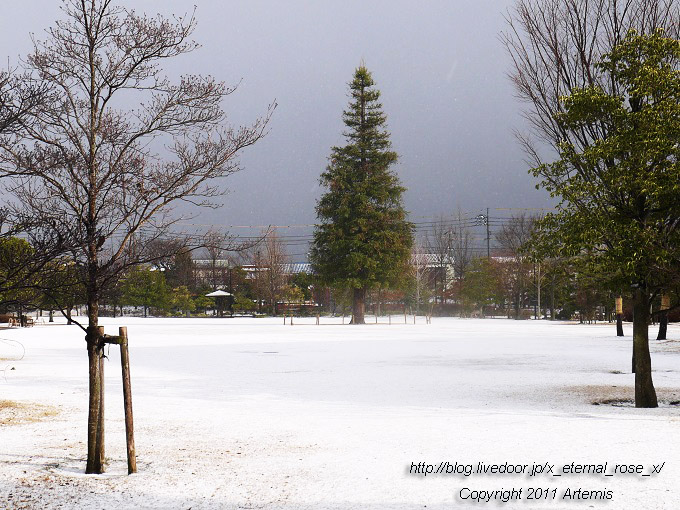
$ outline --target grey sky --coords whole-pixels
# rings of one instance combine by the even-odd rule
[[[279,105],[273,119],[269,136],[241,156],[245,171],[224,181],[231,192],[222,209],[202,212],[197,224],[305,224],[315,222],[314,203],[321,192],[317,179],[324,167],[332,145],[343,143],[341,113],[347,102],[347,83],[363,58],[382,92],[394,148],[401,156],[396,169],[407,189],[405,204],[414,219],[452,213],[459,206],[465,211],[517,207],[547,207],[550,203],[547,193],[536,191],[511,130],[521,127],[520,106],[506,76],[510,63],[497,36],[504,27],[503,15],[512,0],[444,0],[410,1],[238,0],[152,1],[120,2],[150,14],[189,13],[196,2],[198,26],[194,38],[204,46],[197,52],[174,63],[168,74],[189,73],[210,74],[232,85],[242,79],[240,87],[224,104],[234,123],[243,123],[265,112],[268,103],[276,99]],[[31,0],[24,2],[3,2],[0,23],[0,56],[13,62],[30,48],[29,31],[42,38],[42,31],[60,15],[58,0]]]

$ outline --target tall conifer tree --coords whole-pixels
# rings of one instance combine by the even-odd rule
[[[412,224],[405,220],[407,214],[402,205],[402,194],[405,190],[390,166],[397,161],[398,155],[392,150],[386,126],[386,117],[379,102],[380,92],[376,90],[370,73],[363,64],[357,69],[349,86],[351,100],[348,108],[343,114],[343,120],[348,129],[343,133],[348,143],[342,147],[332,147],[329,165],[320,178],[320,183],[328,191],[320,198],[316,209],[320,225],[316,228],[311,254],[311,259],[316,272],[325,284],[353,289],[353,324],[364,324],[365,292],[371,288],[395,285],[405,275],[413,242]]]

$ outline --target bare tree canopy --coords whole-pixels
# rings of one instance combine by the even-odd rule
[[[514,315],[516,319],[520,319],[523,306],[526,300],[526,295],[530,285],[530,277],[531,265],[525,251],[535,229],[537,218],[523,214],[512,218],[509,222],[504,225],[496,235],[496,239],[501,252],[506,259],[502,263],[502,279],[506,292],[511,298],[514,308]]]
[[[451,246],[452,260],[455,278],[460,282],[464,279],[467,270],[473,258],[474,237],[469,225],[466,221],[462,211],[459,207],[454,217],[451,228],[453,234]]]
[[[677,38],[680,33],[680,4],[675,0],[517,0],[516,5],[507,15],[508,29],[501,37],[513,61],[513,67],[510,76],[515,85],[518,97],[529,104],[523,113],[531,127],[534,135],[557,150],[560,142],[566,140],[581,148],[606,135],[606,125],[594,124],[572,131],[566,130],[555,121],[555,114],[564,110],[559,98],[570,94],[572,89],[597,86],[611,95],[622,95],[618,84],[597,65],[605,54],[625,38],[631,29],[641,34],[651,34],[658,28],[663,28],[667,36]],[[534,165],[541,161],[535,145],[527,134],[518,134]]]
[[[451,264],[451,256],[452,240],[453,234],[451,228],[446,222],[443,216],[440,216],[437,221],[433,224],[431,232],[426,233],[425,244],[430,255],[432,255],[438,268],[438,273],[435,277],[435,293],[439,295],[440,303],[443,304],[447,300],[446,294],[450,281],[447,282],[447,275],[448,269]]]
[[[97,260],[106,241],[106,260],[97,264],[100,278],[105,279],[114,267],[137,263],[144,244],[131,242],[137,237],[153,238],[164,235],[172,222],[164,215],[173,202],[181,200],[205,204],[205,198],[222,192],[211,183],[214,178],[228,176],[239,169],[236,153],[257,141],[265,132],[269,114],[249,127],[225,128],[221,101],[234,90],[208,77],[186,75],[176,84],[162,76],[159,66],[161,61],[193,51],[198,45],[189,39],[195,27],[194,17],[169,20],[141,16],[105,1],[92,0],[88,2],[69,0],[63,3],[67,20],[57,22],[47,41],[36,43],[25,70],[49,86],[50,105],[33,112],[27,132],[0,140],[0,161],[5,174],[14,177],[10,190],[19,200],[13,209],[17,217],[40,217],[40,223],[57,229],[81,261],[92,261],[96,251]],[[115,107],[122,97],[140,99],[137,110],[123,111]],[[151,149],[158,139],[166,143],[164,149],[167,159]]]
[[[28,87],[25,76],[20,77],[14,76],[9,72],[0,72],[0,136],[15,132],[21,129],[22,125],[32,111],[44,103],[46,96],[46,91],[44,87],[29,82]]]
[[[251,262],[255,269],[255,279],[254,283],[259,296],[264,296],[270,308],[271,313],[275,315],[277,311],[276,304],[283,295],[287,280],[286,269],[290,259],[280,238],[275,230],[269,230],[263,233],[264,238],[261,243],[253,247],[251,253]]]
[[[19,97],[30,87],[44,87],[49,98],[42,107],[29,111],[21,131],[0,136],[0,169],[9,180],[8,190],[14,201],[8,206],[15,222],[25,225],[29,238],[45,236],[44,232],[53,232],[77,263],[86,292],[88,314],[87,335],[90,364],[90,404],[87,472],[102,472],[103,445],[95,444],[99,422],[98,369],[103,346],[98,326],[100,296],[123,270],[156,255],[146,249],[151,240],[165,237],[176,220],[169,207],[180,200],[208,206],[210,198],[222,192],[213,181],[239,171],[238,153],[264,136],[273,106],[250,126],[228,128],[221,101],[235,90],[212,78],[186,74],[175,84],[162,74],[161,65],[165,60],[192,52],[199,46],[190,39],[196,25],[193,15],[170,19],[141,15],[116,5],[112,0],[63,0],[64,19],[48,30],[46,40],[36,42],[21,71],[26,75],[16,92]],[[136,102],[137,108],[124,111],[119,105]]]

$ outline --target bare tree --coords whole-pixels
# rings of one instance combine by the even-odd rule
[[[140,15],[115,5],[112,0],[63,0],[64,18],[47,31],[46,41],[36,41],[23,71],[49,91],[51,101],[30,113],[23,132],[0,139],[0,164],[11,181],[9,188],[15,199],[10,208],[16,220],[36,218],[27,234],[36,237],[46,231],[54,233],[70,250],[86,292],[88,322],[85,327],[89,360],[88,473],[102,473],[104,450],[99,368],[104,346],[99,329],[99,302],[103,291],[127,268],[148,260],[150,256],[145,248],[151,240],[167,237],[176,218],[169,208],[180,200],[206,206],[220,191],[211,182],[240,170],[236,155],[264,135],[271,111],[248,127],[226,128],[221,101],[235,90],[209,77],[185,75],[176,84],[162,75],[160,64],[167,59],[187,54],[199,47],[190,38],[196,24],[193,15],[170,19]],[[138,103],[135,109],[123,110],[120,105]],[[152,149],[165,145],[161,152]]]
[[[468,222],[459,207],[453,220],[451,228],[452,235],[451,252],[455,278],[459,283],[463,281],[467,270],[471,262],[473,257],[474,237]]]
[[[440,303],[444,304],[446,300],[446,293],[450,282],[448,278],[448,269],[451,264],[452,233],[450,224],[446,221],[444,217],[440,216],[432,225],[431,231],[426,234],[426,245],[429,252],[435,259],[437,266],[437,274],[435,278],[435,293],[438,293],[440,297]]]
[[[526,300],[526,295],[531,283],[533,266],[524,252],[525,248],[531,237],[534,227],[534,218],[523,214],[514,217],[505,224],[495,236],[503,257],[503,276],[504,284],[513,304],[515,319],[521,319],[521,311]]]
[[[205,236],[205,246],[204,250],[208,258],[209,265],[208,269],[208,279],[210,283],[210,287],[214,290],[223,285],[227,279],[227,275],[229,268],[223,264],[225,254],[229,248],[230,241],[228,236],[214,230],[209,230]]]
[[[427,251],[421,241],[416,241],[412,249],[411,264],[411,268],[414,285],[414,294],[416,314],[420,312],[422,299],[428,295],[427,289],[429,288],[429,263]]]
[[[255,268],[255,286],[257,290],[258,296],[262,296],[268,303],[272,314],[276,314],[276,306],[277,302],[283,295],[287,281],[286,268],[289,263],[289,259],[284,246],[274,229],[264,234],[264,238],[262,242],[251,249],[251,262]]]

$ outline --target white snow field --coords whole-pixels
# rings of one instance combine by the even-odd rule
[[[596,402],[632,400],[631,327],[626,325],[626,338],[617,338],[612,324],[584,325],[538,321],[435,319],[429,326],[420,316],[416,324],[341,326],[338,319],[296,319],[293,327],[278,319],[104,319],[107,334],[117,334],[118,325],[128,325],[136,441],[139,474],[127,476],[118,347],[111,347],[106,367],[106,439],[109,464],[105,476],[84,475],[86,449],[87,359],[83,335],[75,326],[48,324],[26,329],[0,330],[0,338],[18,340],[25,348],[25,357],[15,342],[0,342],[0,400],[18,402],[33,420],[11,420],[0,407],[0,508],[59,509],[450,509],[462,508],[573,509],[680,509],[680,408],[670,403],[680,399],[680,327],[671,324],[668,341],[651,341],[654,379],[662,405],[657,409],[636,409],[628,405],[592,405]],[[530,469],[534,462],[553,474],[509,474],[503,471]],[[476,470],[480,462],[494,470],[465,476],[465,469]],[[565,464],[571,470],[601,470],[599,474],[564,473]]]

